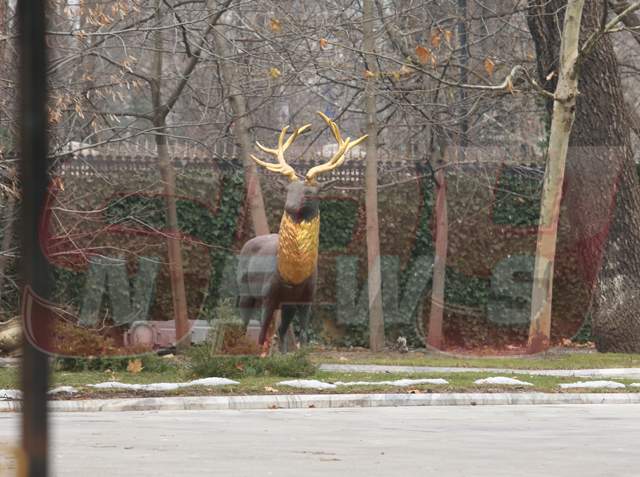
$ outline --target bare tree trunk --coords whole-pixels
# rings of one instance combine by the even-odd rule
[[[0,0],[0,37],[4,37],[6,39],[0,41],[0,64],[5,65],[5,68],[10,67],[10,58],[8,52],[8,34],[7,16],[8,0]],[[0,106],[0,127],[4,124],[10,124],[9,119],[5,113],[5,108]],[[12,149],[14,146],[6,143],[0,135],[0,151],[3,150]],[[6,101],[6,98],[0,98],[0,105],[4,101]]]
[[[579,40],[581,20],[585,0],[569,0],[566,13],[561,43],[559,77],[556,89],[547,160],[542,197],[535,262],[528,347],[530,352],[539,352],[548,348],[550,342],[551,320],[551,307],[553,291],[553,278],[561,197],[570,135],[575,117],[575,107],[578,88],[578,76],[577,61],[580,49]]]
[[[96,57],[90,54],[84,54],[82,60],[82,73],[81,77],[83,92],[82,96],[83,106],[86,110],[99,109],[94,102],[96,96],[93,91],[95,87]],[[88,138],[92,137],[91,142],[96,144],[99,140],[99,136],[95,135],[92,126],[92,121],[88,120],[82,130],[82,136],[79,140],[86,142]],[[79,47],[90,52],[96,43],[97,38],[92,36],[88,38],[78,40]],[[80,29],[87,31],[91,31],[88,13],[79,13]],[[82,8],[91,9],[97,5],[93,2],[86,2]]]
[[[269,234],[269,228],[266,216],[265,207],[258,173],[255,164],[250,157],[253,148],[250,133],[250,124],[246,99],[242,92],[239,81],[235,76],[230,60],[232,54],[224,34],[224,29],[221,25],[215,28],[215,47],[220,58],[219,64],[224,85],[228,91],[228,97],[233,113],[233,131],[239,146],[244,166],[248,206],[249,208],[255,235],[262,235]]]
[[[457,26],[460,52],[460,84],[468,84],[468,75],[469,51],[467,27],[467,12],[468,14],[467,0],[457,0],[458,13],[459,17]],[[460,103],[459,112],[460,116],[459,135],[460,133],[459,143],[461,155],[461,159],[464,160],[465,153],[465,149],[468,145],[468,132],[469,128],[468,111],[466,106],[467,92],[464,88],[459,88],[459,99]]]
[[[6,36],[7,29],[6,26],[7,14],[6,16],[7,4],[7,0],[0,0],[0,37]],[[0,61],[5,62],[6,60],[5,56],[6,44],[9,39],[0,40]]]
[[[163,109],[162,94],[163,35],[160,28],[154,31],[155,37],[154,76],[152,87],[152,98],[154,114],[155,139],[166,204],[167,228],[167,244],[173,302],[177,347],[179,351],[184,351],[191,343],[184,278],[184,273],[180,242],[175,194],[175,173],[168,150],[166,135],[166,113]],[[161,23],[162,15],[161,0],[157,0],[156,11],[159,25]]]
[[[371,351],[379,351],[383,349],[385,344],[384,317],[382,305],[379,231],[378,214],[377,179],[377,149],[378,133],[375,85],[378,71],[375,54],[374,17],[374,9],[373,0],[364,0],[363,33],[363,46],[368,73],[365,89],[366,113],[366,126],[368,137],[366,149],[366,215],[367,246],[368,256],[368,286],[369,308],[370,345]]]
[[[3,238],[0,247],[0,307],[1,305],[7,264],[9,261],[7,254],[11,246],[15,221],[13,216],[15,207],[15,200],[13,196],[9,195],[7,200],[5,216],[5,226]]]
[[[443,346],[443,319],[445,299],[445,286],[447,251],[448,249],[448,225],[446,179],[445,170],[441,168],[435,173],[436,187],[436,197],[435,210],[436,224],[435,257],[432,276],[432,293],[429,324],[427,342],[429,345],[439,349]]]
[[[619,15],[624,15],[621,20],[622,24],[626,27],[637,43],[640,45],[640,16],[636,11],[630,12],[626,11],[631,7],[632,2],[625,0],[609,0],[610,7]],[[633,105],[627,102],[626,107],[629,118],[630,126],[636,137],[640,138],[640,116]]]
[[[640,280],[640,191],[631,144],[630,130],[617,62],[611,39],[605,35],[584,58],[581,65],[575,124],[571,136],[566,168],[562,220],[568,221],[568,239],[574,247],[581,249],[579,274],[585,289],[591,291],[590,313],[593,333],[597,347],[602,351],[633,352],[640,351]],[[554,90],[554,80],[550,75],[557,67],[559,46],[561,41],[558,25],[564,13],[565,0],[529,0],[529,25],[536,47],[540,80],[549,91]],[[601,28],[604,11],[602,2],[589,1],[585,3],[582,25],[582,34],[585,39]]]

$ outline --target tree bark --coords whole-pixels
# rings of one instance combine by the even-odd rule
[[[460,51],[459,55],[460,67],[460,72],[459,79],[461,84],[468,84],[468,69],[470,53],[469,50],[467,26],[468,7],[467,0],[457,0],[457,6],[459,18],[457,24],[459,47]],[[459,99],[460,103],[459,108],[460,119],[459,132],[459,141],[461,160],[464,160],[465,153],[465,149],[468,145],[468,137],[469,123],[467,103],[467,92],[465,88],[459,88]]]
[[[154,112],[154,118],[153,123],[156,131],[155,140],[160,170],[163,184],[166,207],[167,229],[167,244],[176,334],[177,351],[183,351],[191,345],[184,276],[175,194],[175,173],[168,150],[166,135],[166,116],[168,112],[163,106],[162,99],[162,88],[163,38],[162,29],[156,29],[154,33],[154,44],[155,48],[154,63],[154,79],[152,85],[152,100]],[[161,0],[157,0],[156,7],[158,23],[162,20]]]
[[[6,36],[7,29],[6,26],[7,15],[6,14],[7,4],[7,0],[0,0],[0,37]],[[6,61],[5,57],[6,45],[8,39],[3,39],[5,40],[0,40],[0,59],[4,64]]]
[[[560,52],[559,80],[556,86],[547,162],[542,195],[534,273],[531,308],[531,317],[528,344],[529,353],[541,352],[549,348],[551,327],[551,311],[553,291],[553,275],[556,253],[558,225],[566,160],[571,132],[575,117],[576,98],[578,90],[578,73],[577,64],[580,48],[579,38],[582,15],[585,0],[569,0],[565,17]]]
[[[640,15],[636,12],[631,12],[624,16],[621,21],[629,30],[636,42],[640,44]],[[609,0],[610,7],[612,7],[616,14],[622,14],[631,6],[632,2],[625,0]]]
[[[365,92],[366,114],[366,126],[368,137],[366,149],[366,170],[365,174],[366,188],[365,196],[368,263],[368,283],[370,347],[371,351],[381,351],[385,344],[385,337],[381,287],[381,268],[378,213],[377,178],[377,149],[378,133],[375,85],[378,71],[375,52],[374,19],[374,7],[373,0],[364,0],[363,31],[363,45],[367,70]]]
[[[440,168],[435,174],[436,184],[436,196],[435,209],[436,225],[435,254],[432,278],[432,294],[429,323],[427,339],[427,344],[437,349],[441,349],[443,342],[443,320],[445,300],[445,291],[446,265],[448,245],[448,223],[447,206],[446,175],[444,169]]]
[[[580,251],[578,272],[585,287],[591,291],[590,314],[594,339],[600,351],[623,352],[640,352],[640,295],[637,291],[640,286],[640,256],[637,252],[640,245],[640,188],[631,146],[630,131],[617,62],[611,39],[606,35],[600,39],[591,53],[583,58],[580,68],[579,94],[576,106],[576,119],[570,139],[561,220],[567,222],[569,232],[566,239]],[[528,22],[536,48],[540,80],[547,90],[554,91],[557,77],[549,75],[557,70],[559,49],[561,41],[559,25],[564,15],[566,0],[529,0]],[[599,29],[605,12],[603,2],[587,1],[584,9],[581,38],[585,39]]]
[[[5,214],[4,234],[0,248],[0,308],[2,305],[2,298],[5,279],[6,270],[9,259],[7,255],[9,252],[13,238],[15,219],[14,215],[15,203],[14,196],[8,195]]]
[[[219,60],[220,70],[224,85],[227,89],[229,102],[233,112],[233,131],[240,150],[244,167],[246,187],[246,196],[255,235],[265,235],[270,233],[265,210],[264,200],[258,173],[255,164],[250,157],[253,148],[250,133],[250,124],[246,99],[242,92],[239,80],[234,73],[230,60],[232,53],[229,48],[223,27],[218,25],[215,29],[216,36],[215,41],[215,47]]]

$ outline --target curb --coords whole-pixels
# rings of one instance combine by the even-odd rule
[[[509,374],[536,376],[567,377],[596,377],[640,379],[640,368],[577,369],[573,370],[560,369],[554,370],[546,369],[542,370],[498,368],[483,368],[477,367],[473,368],[451,367],[412,366],[390,365],[366,365],[334,364],[321,364],[318,368],[322,371],[334,372],[369,373],[445,373],[449,374],[456,373],[486,373]]]
[[[7,367],[17,367],[19,364],[19,358],[4,358],[0,357],[0,368]]]
[[[480,406],[503,405],[618,404],[640,404],[640,393],[614,393],[610,394],[586,393],[568,393],[564,394],[540,393],[434,393],[430,394],[353,394],[242,396],[180,397],[108,399],[94,400],[49,401],[49,412],[105,412],[130,411],[218,410],[253,410],[276,409],[330,408],[363,408],[413,406]],[[19,412],[21,408],[21,401],[0,401],[0,412]]]

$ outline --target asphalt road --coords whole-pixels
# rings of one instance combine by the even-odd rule
[[[516,406],[277,410],[261,411],[186,411],[166,412],[66,413],[53,416],[53,476],[110,476],[279,476],[347,476],[443,476],[496,477],[551,476],[574,477],[636,476],[640,474],[640,405],[565,405],[561,406]],[[17,439],[19,420],[15,414],[0,414],[0,446]]]

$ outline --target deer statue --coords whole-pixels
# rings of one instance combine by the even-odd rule
[[[289,126],[282,129],[276,149],[270,149],[256,142],[259,149],[276,157],[278,163],[269,163],[250,155],[256,163],[270,171],[280,173],[289,179],[284,210],[278,234],[261,235],[249,240],[243,247],[240,253],[237,274],[239,295],[238,304],[242,318],[246,327],[256,311],[260,312],[261,327],[258,340],[265,356],[269,350],[275,311],[281,309],[281,322],[278,331],[280,351],[287,352],[286,333],[291,323],[297,315],[301,326],[300,341],[304,343],[307,339],[306,330],[315,293],[320,226],[319,205],[318,195],[322,185],[315,181],[318,175],[335,169],[344,163],[348,151],[366,139],[366,135],[354,141],[349,138],[342,139],[337,125],[325,115],[318,112],[331,130],[339,148],[328,162],[311,168],[302,182],[294,169],[285,160],[284,154],[291,145],[310,125],[301,126],[285,140]]]

